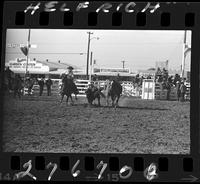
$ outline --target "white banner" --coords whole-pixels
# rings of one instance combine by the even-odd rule
[[[151,100],[155,99],[155,83],[153,79],[144,79],[142,85],[142,99],[151,99]]]

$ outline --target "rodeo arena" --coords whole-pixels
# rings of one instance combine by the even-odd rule
[[[65,153],[131,153],[154,154],[190,154],[190,71],[184,70],[184,66],[179,72],[174,72],[168,68],[170,60],[160,61],[155,61],[155,65],[145,70],[143,69],[133,73],[130,68],[122,67],[123,68],[107,67],[100,67],[96,65],[96,61],[91,59],[90,63],[86,69],[60,61],[52,61],[48,59],[43,61],[28,57],[28,52],[25,47],[20,49],[26,57],[22,58],[18,58],[6,62],[4,74],[4,119],[3,150],[7,152],[42,152]]]

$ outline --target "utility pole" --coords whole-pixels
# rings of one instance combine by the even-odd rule
[[[184,36],[183,47],[182,60],[182,64],[181,77],[184,78],[185,62],[185,56],[186,42],[186,29],[184,32]]]
[[[93,52],[91,52],[90,59],[90,71],[89,80],[91,83],[92,79],[92,72],[93,60],[92,62],[93,58],[92,55],[93,57]]]
[[[27,48],[27,52],[26,61],[26,67],[25,75],[26,77],[28,71],[28,67],[29,53],[30,43],[30,39],[31,29],[29,29],[28,34]]]
[[[123,64],[123,68],[124,70],[125,62],[127,61],[121,61]]]
[[[90,39],[92,33],[93,34],[92,32],[91,32],[87,32],[88,34],[88,43],[87,56],[87,60],[86,73],[86,77],[88,80],[88,71],[89,69],[88,70],[89,66],[89,59],[90,47],[90,43],[91,37]]]

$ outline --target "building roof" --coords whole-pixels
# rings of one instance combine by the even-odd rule
[[[61,63],[49,61],[35,61],[41,63],[49,67],[50,69],[50,71],[54,71],[58,69],[62,69],[67,70],[67,67],[72,66],[74,69],[79,68],[77,66],[65,63]]]

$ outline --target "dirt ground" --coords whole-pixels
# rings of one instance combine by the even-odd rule
[[[57,97],[24,97],[20,100],[6,97],[5,101],[3,131],[3,150],[7,152],[38,152],[83,153],[132,153],[155,154],[190,154],[190,102],[167,101],[145,100],[137,99],[133,97],[121,97],[119,103],[120,107],[116,109],[105,106],[105,99],[101,100],[102,107],[89,107],[85,97],[79,97],[74,106],[66,104],[65,100],[61,105]]]

